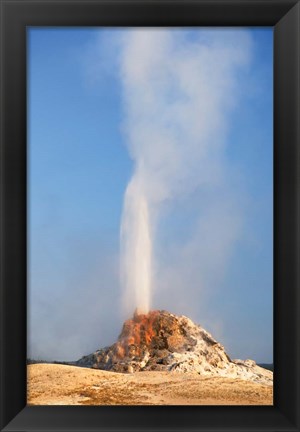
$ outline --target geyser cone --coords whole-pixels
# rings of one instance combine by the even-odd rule
[[[271,385],[273,381],[273,373],[260,367],[252,360],[231,360],[225,351],[224,347],[205,330],[201,326],[194,323],[188,318],[184,316],[177,316],[166,311],[155,310],[145,314],[136,311],[131,319],[126,320],[117,342],[111,346],[100,350],[79,360],[77,364],[81,366],[90,367],[119,372],[150,371],[195,372],[204,375],[219,376],[244,379]]]

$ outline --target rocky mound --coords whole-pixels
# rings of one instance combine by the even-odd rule
[[[147,314],[141,314],[136,311],[133,317],[124,323],[122,331],[116,343],[109,347],[104,348],[82,358],[75,363],[79,366],[88,367],[117,372],[156,371],[189,372],[196,372],[202,375],[217,376],[245,379],[269,385],[273,385],[273,373],[256,365],[253,360],[232,360],[226,353],[224,347],[210,335],[207,331],[184,316],[177,316],[165,311],[152,311]]]

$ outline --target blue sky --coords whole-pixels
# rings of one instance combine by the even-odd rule
[[[115,341],[123,321],[121,309],[122,288],[119,281],[119,240],[124,194],[135,165],[135,151],[128,143],[131,126],[127,111],[130,104],[124,95],[124,77],[119,72],[123,47],[118,41],[127,32],[112,29],[50,28],[33,28],[28,30],[28,240],[29,246],[28,307],[29,315],[28,352],[31,357],[62,360],[72,360]],[[273,66],[273,33],[271,28],[253,28],[244,30],[235,29],[224,43],[235,46],[242,30],[247,36],[247,57],[234,71],[234,106],[228,109],[220,159],[226,180],[226,188],[219,187],[216,195],[212,185],[195,188],[184,196],[172,198],[162,212],[157,249],[163,284],[158,284],[153,294],[152,307],[187,315],[202,325],[224,344],[232,358],[252,358],[259,362],[273,362],[272,294],[273,290],[273,134],[272,112]],[[202,213],[201,203],[205,203],[214,220],[213,208],[219,213],[219,194],[226,203],[226,216],[206,227],[204,245],[192,231]],[[185,31],[185,48],[199,39],[199,30]],[[184,260],[182,249],[195,252],[195,263],[190,263],[190,255],[186,255],[188,264],[178,268],[176,259]],[[235,221],[240,228],[219,247],[218,240],[231,230]],[[197,291],[197,274],[203,275],[202,288]],[[171,292],[166,283],[175,279],[179,281]],[[202,271],[196,257],[205,257],[205,267]],[[179,274],[164,272],[163,267],[171,269],[177,266]],[[194,275],[184,285],[184,274]],[[200,43],[205,43],[206,33],[200,36]],[[224,248],[223,255],[214,259]],[[188,239],[195,239],[195,245]]]

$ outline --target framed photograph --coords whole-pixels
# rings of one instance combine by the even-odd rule
[[[299,17],[298,1],[177,2],[87,1],[3,1],[1,5],[1,205],[1,430],[254,430],[299,431],[299,258]]]

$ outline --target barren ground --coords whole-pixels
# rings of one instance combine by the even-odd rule
[[[132,374],[123,374],[72,366],[52,364],[33,364],[28,366],[28,388],[27,401],[29,405],[273,405],[273,387],[236,379],[226,378],[201,376],[197,374],[164,372],[139,372]]]

